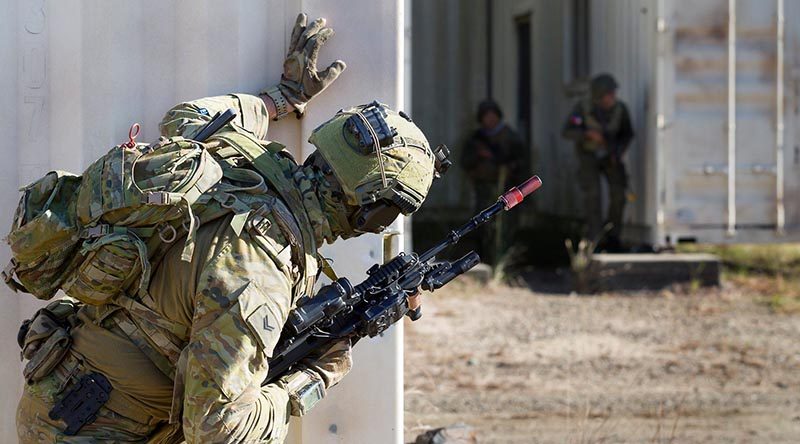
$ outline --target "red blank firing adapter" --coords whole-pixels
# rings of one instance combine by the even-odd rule
[[[541,187],[542,183],[541,179],[535,175],[516,187],[513,187],[502,195],[501,198],[505,205],[505,210],[509,210],[518,204],[523,201],[523,199]]]

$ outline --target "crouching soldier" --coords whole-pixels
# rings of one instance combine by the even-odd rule
[[[302,115],[308,102],[335,80],[346,66],[339,60],[323,71],[316,71],[316,54],[333,32],[321,19],[308,24],[301,13],[295,26],[281,82],[258,96],[235,94],[183,103],[168,111],[161,124],[162,139],[148,146],[129,140],[95,162],[80,176],[54,171],[25,189],[9,239],[14,259],[4,274],[10,286],[48,300],[60,289],[73,299],[52,302],[22,327],[18,340],[23,348],[26,384],[17,412],[18,435],[21,443],[62,442],[284,442],[290,415],[304,415],[351,367],[350,342],[341,342],[307,359],[276,382],[264,385],[270,358],[288,314],[299,297],[310,293],[323,262],[316,251],[325,242],[381,231],[399,215],[415,212],[424,201],[434,176],[434,156],[423,133],[404,115],[376,102],[342,110],[310,134],[316,150],[301,166],[278,143],[266,141],[269,122],[293,114]],[[234,108],[238,116],[200,144],[198,134],[218,112]]]

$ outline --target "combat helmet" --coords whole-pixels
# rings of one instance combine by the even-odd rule
[[[596,100],[608,93],[616,91],[619,86],[615,78],[611,74],[605,73],[601,73],[592,78],[590,86],[592,100]]]
[[[442,146],[432,150],[426,137],[405,113],[392,110],[385,104],[375,101],[371,103],[341,110],[332,118],[315,129],[309,139],[331,170],[340,187],[347,205],[356,209],[351,217],[351,225],[358,231],[377,232],[390,223],[400,213],[407,215],[417,210],[424,200],[434,179],[444,172],[450,164],[446,147]]]

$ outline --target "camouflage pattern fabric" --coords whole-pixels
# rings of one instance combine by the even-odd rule
[[[355,136],[345,128],[348,118],[363,112],[370,104],[342,110],[331,119],[314,130],[309,140],[331,167],[335,176],[345,195],[347,204],[355,207],[371,203],[383,198],[389,200],[396,194],[408,205],[401,208],[404,214],[410,214],[418,209],[428,192],[435,174],[433,156],[428,140],[422,132],[408,117],[379,104],[386,114],[385,120],[390,127],[395,129],[397,133],[387,146],[381,146],[377,154],[372,146],[368,147],[369,152],[365,154],[357,150],[358,142]]]
[[[480,211],[496,202],[497,196],[513,185],[525,180],[529,171],[526,166],[527,149],[519,135],[505,123],[493,131],[475,129],[462,144],[461,160],[460,164],[472,185],[472,212]],[[501,224],[485,224],[477,229],[477,234],[472,238],[476,239],[476,250],[484,263],[495,265],[513,239],[519,213],[509,212],[502,215],[504,230],[499,230]],[[502,236],[501,242],[498,242],[497,236]]]
[[[209,259],[202,268],[189,273],[196,281],[183,282],[174,278],[185,266],[175,259],[176,251],[169,252],[151,290],[158,300],[169,301],[180,300],[193,307],[192,332],[187,348],[184,367],[179,366],[176,380],[183,382],[182,411],[183,428],[187,442],[245,442],[256,439],[281,443],[285,436],[289,417],[287,392],[275,384],[260,387],[268,371],[267,359],[279,337],[282,326],[293,304],[292,287],[300,275],[292,271],[292,264],[288,257],[274,257],[259,244],[286,245],[286,241],[276,230],[264,236],[255,230],[247,231],[236,237],[226,219],[203,232],[200,236],[213,238],[213,250],[206,255]],[[189,291],[178,291],[184,284]]]
[[[99,305],[110,301],[136,281],[138,285],[131,294],[145,297],[151,269],[150,263],[157,239],[169,244],[178,236],[176,226],[185,226],[188,234],[184,243],[183,260],[191,259],[194,236],[198,223],[193,213],[206,209],[203,204],[195,205],[200,197],[222,179],[222,169],[201,144],[175,136],[150,146],[127,144],[116,146],[96,161],[79,177],[56,172],[50,173],[25,189],[8,241],[12,247],[13,259],[6,273],[6,281],[11,284],[15,273],[27,291],[42,299],[49,299],[59,287],[68,295],[88,304]]]
[[[161,134],[166,137],[181,135],[189,138],[198,133],[201,128],[208,123],[217,112],[232,108],[237,111],[237,117],[220,132],[228,131],[245,130],[249,132],[258,139],[266,140],[269,123],[269,114],[262,99],[255,96],[243,94],[229,94],[231,95],[209,97],[179,104],[168,111],[159,125]]]
[[[157,325],[163,319],[190,333],[181,350],[174,382],[144,353],[116,319],[120,312],[109,305],[84,306],[78,314],[82,322],[72,331],[74,355],[81,357],[81,372],[99,371],[107,377],[114,388],[109,402],[93,425],[85,427],[73,441],[101,436],[105,439],[136,442],[170,427],[170,419],[181,425],[187,442],[282,442],[286,435],[290,413],[288,392],[279,384],[260,386],[268,371],[267,361],[278,338],[284,321],[298,294],[299,283],[310,283],[304,272],[293,259],[292,243],[286,236],[276,212],[252,212],[240,233],[230,225],[235,214],[205,223],[197,232],[192,262],[181,261],[183,246],[178,242],[172,245],[154,271],[149,286],[151,306],[138,309],[131,305],[124,312],[134,326]],[[28,388],[20,404],[18,415],[19,435],[30,442],[46,438],[53,441],[61,435],[63,424],[41,419],[52,406],[64,382],[47,377]],[[192,131],[205,116],[204,108],[194,102],[180,105],[167,115],[161,127]],[[303,200],[316,227],[313,239],[330,231],[320,202],[307,196]],[[199,102],[204,106],[227,107],[260,102],[255,96],[226,96],[229,100],[207,99]],[[249,207],[257,207],[257,201],[268,208],[283,205],[271,194],[250,197]],[[266,110],[259,110],[261,118],[249,120],[254,125],[246,130],[266,129]],[[65,373],[66,359],[53,374]],[[148,308],[159,316],[148,320]],[[305,194],[312,194],[312,187],[307,185]],[[298,182],[308,181],[299,173]],[[151,337],[143,338],[152,347]],[[211,115],[218,110],[205,108]]]
[[[244,140],[231,134],[245,134],[251,139],[265,138],[269,116],[262,100],[254,96],[230,95],[180,104],[168,112],[161,124],[162,134],[168,137],[192,134],[217,112],[231,107],[237,109],[241,118],[225,129],[209,150],[222,167],[224,178],[199,217],[201,224],[193,238],[193,253],[187,262],[183,240],[158,245],[165,249],[152,269],[146,301],[115,297],[110,304],[84,305],[78,312],[79,323],[70,331],[73,344],[67,356],[49,375],[26,387],[17,415],[18,431],[22,442],[93,442],[99,440],[134,442],[179,442],[182,436],[187,443],[224,442],[284,442],[291,411],[290,396],[282,382],[260,386],[268,372],[268,362],[288,314],[298,297],[311,290],[316,274],[316,246],[352,233],[329,222],[344,217],[350,209],[327,188],[331,186],[311,168],[298,166],[277,151],[262,150],[258,156],[272,155],[285,161],[271,163],[269,168],[281,168],[282,186],[292,186],[293,202],[282,200],[280,191],[240,180],[250,176],[235,168],[249,159],[230,144]],[[47,419],[45,415],[75,377],[93,371],[104,374],[114,388],[95,422],[83,428],[76,437],[63,438],[64,423]],[[341,344],[303,362],[302,369],[316,374],[328,388],[340,381],[352,364],[349,345]],[[130,251],[114,250],[113,256],[130,260]],[[427,176],[413,186],[427,193]],[[418,151],[433,165],[428,153],[414,147],[408,149]],[[424,172],[429,166],[413,166]],[[221,206],[233,210],[220,213]],[[275,147],[264,141],[263,147]]]
[[[332,387],[339,383],[349,371],[352,366],[351,344],[347,341],[340,341],[331,346],[330,348],[311,355],[304,360],[300,367],[311,370],[323,380],[325,387]]]
[[[575,140],[579,149],[588,152],[594,152],[598,155],[607,154],[611,148],[617,148],[617,145],[622,145],[623,150],[627,145],[624,143],[619,144],[611,143],[614,146],[602,145],[583,137],[582,132],[586,130],[594,130],[611,137],[628,130],[623,127],[627,123],[630,128],[630,119],[626,107],[622,102],[618,102],[611,110],[603,111],[596,109],[588,98],[578,102],[571,113],[565,126],[564,136],[569,139]]]
[[[581,189],[584,210],[586,215],[587,225],[584,235],[593,240],[601,235],[603,223],[600,181],[603,175],[608,180],[610,192],[608,219],[613,225],[608,238],[618,240],[623,222],[624,205],[626,201],[627,175],[623,161],[623,156],[634,136],[629,114],[624,102],[619,101],[609,110],[603,110],[593,105],[588,98],[577,103],[568,117],[562,133],[565,138],[575,141],[576,151],[579,165],[578,172],[578,182]],[[588,130],[595,130],[602,134],[606,143],[602,144],[589,140],[585,135]]]
[[[582,195],[582,203],[587,219],[587,235],[592,240],[601,233],[603,224],[601,201],[602,201],[600,181],[602,176],[606,177],[609,187],[609,203],[607,220],[614,225],[609,232],[609,236],[619,236],[623,220],[623,213],[626,200],[627,176],[624,163],[620,162],[612,162],[609,158],[597,159],[593,154],[579,153],[578,182]]]
[[[497,195],[507,188],[507,183],[499,184],[501,169],[505,168],[507,172],[507,181],[514,184],[519,183],[521,175],[529,172],[524,168],[525,160],[525,146],[519,135],[507,125],[502,123],[502,127],[492,132],[479,129],[472,132],[462,145],[461,160],[460,165],[464,170],[467,176],[476,187],[489,188],[494,201]],[[477,211],[486,207],[480,206]]]
[[[50,419],[49,412],[63,393],[70,390],[74,384],[86,371],[82,365],[80,356],[71,352],[55,370],[36,383],[25,385],[22,397],[17,408],[17,431],[20,444],[63,443],[67,444],[114,443],[177,443],[181,441],[179,436],[169,440],[169,434],[175,435],[176,430],[145,414],[137,414],[136,410],[126,408],[121,398],[116,397],[105,406],[101,407],[94,422],[83,427],[78,436],[66,436],[63,432],[65,425],[63,421]],[[117,413],[123,410],[126,414]]]
[[[7,238],[14,260],[9,264],[16,269],[7,268],[3,273],[4,279],[13,288],[31,293],[38,298],[46,300],[52,297],[69,274],[74,270],[79,228],[76,218],[75,201],[72,197],[76,194],[81,182],[80,176],[60,171],[53,171],[23,189],[23,194],[15,214],[12,229]],[[21,287],[13,279],[14,272],[21,282]]]
[[[341,60],[337,60],[325,69],[320,71],[317,70],[317,61],[320,49],[328,39],[334,35],[333,29],[325,26],[325,18],[319,18],[308,24],[306,14],[300,13],[297,18],[292,33],[288,53],[283,66],[283,73],[278,88],[283,96],[293,105],[298,115],[302,115],[308,102],[325,89],[346,69],[346,64]]]
[[[51,373],[56,366],[61,362],[68,351],[71,344],[71,339],[68,330],[77,323],[76,314],[78,307],[72,300],[57,300],[38,310],[32,318],[23,323],[18,339],[21,350],[21,358],[28,361],[23,370],[23,376],[28,384],[35,383]]]

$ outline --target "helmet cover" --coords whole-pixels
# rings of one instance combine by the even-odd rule
[[[330,166],[345,195],[346,203],[353,206],[362,206],[384,199],[399,207],[401,212],[407,215],[417,210],[425,199],[435,175],[435,157],[424,134],[405,113],[392,111],[386,105],[375,102],[340,111],[332,118],[315,129],[309,139]]]

